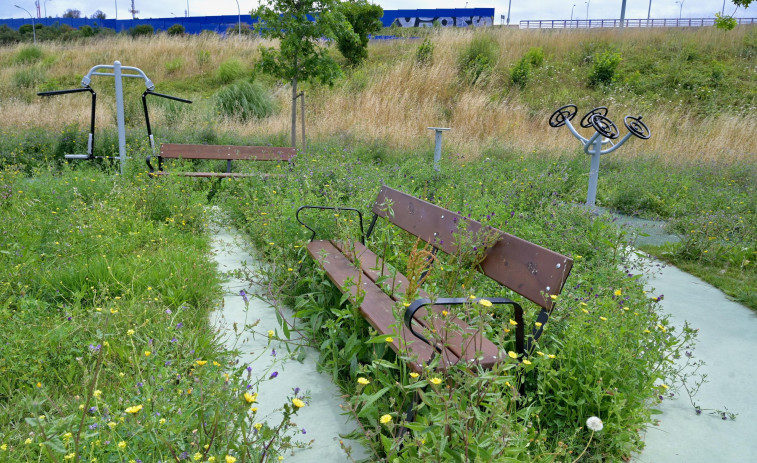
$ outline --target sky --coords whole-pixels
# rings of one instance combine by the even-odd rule
[[[574,19],[586,19],[588,14],[588,19],[606,19],[619,18],[622,0],[589,0],[589,4],[584,0],[469,0],[371,0],[386,9],[463,8],[495,8],[495,24],[499,24],[501,15],[507,15],[508,2],[510,6],[510,24],[517,24],[520,20],[549,19],[570,19],[572,14]],[[247,14],[258,5],[258,0],[167,0],[158,1],[134,0],[139,18],[157,18],[185,15],[188,8],[190,16],[237,15],[237,1],[242,14]],[[711,18],[723,9],[724,0],[627,0],[626,19],[646,19],[651,3],[651,18],[677,18],[680,12],[681,18]],[[82,16],[90,16],[97,10],[104,12],[107,18],[128,19],[131,0],[39,0],[41,14],[54,17],[62,15],[68,8],[81,10]],[[14,5],[23,7],[36,17],[35,0],[0,0],[0,18],[28,18],[28,14]],[[757,0],[748,9],[738,8],[735,17],[757,18]],[[725,14],[733,14],[734,6],[729,0],[725,0]]]

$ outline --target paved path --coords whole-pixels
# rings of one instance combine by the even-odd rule
[[[302,362],[293,359],[277,364],[272,368],[279,374],[275,379],[263,382],[259,390],[259,415],[269,414],[292,396],[295,386],[310,392],[310,399],[305,407],[298,411],[295,421],[299,428],[304,428],[308,434],[299,436],[300,441],[314,440],[309,449],[296,450],[294,455],[285,457],[285,462],[343,462],[350,461],[340,446],[340,434],[349,433],[357,427],[356,423],[341,414],[341,401],[339,391],[328,375],[316,371],[317,352],[312,349],[304,349]],[[286,353],[286,346],[279,342],[273,342],[268,346],[267,330],[280,331],[273,306],[252,296],[259,289],[251,286],[249,282],[231,277],[224,285],[224,303],[222,309],[215,313],[214,324],[221,333],[229,333],[225,340],[229,348],[237,347],[241,353],[240,362],[253,364],[253,378],[271,375],[272,349],[276,350],[279,358]],[[254,268],[254,260],[242,247],[237,237],[227,230],[215,230],[212,242],[215,257],[220,271],[227,272],[244,268],[243,262],[250,268]],[[258,335],[247,334],[239,339],[234,335],[233,326],[243,327],[260,319],[259,324],[254,328]],[[367,452],[359,443],[346,441],[353,449],[352,457],[356,459],[366,458]],[[248,308],[240,294],[240,289],[250,294]],[[280,415],[273,414],[268,424],[276,424]]]
[[[646,449],[634,460],[639,463],[711,463],[716,462],[739,463],[757,462],[757,360],[757,314],[745,307],[727,299],[723,293],[701,280],[671,266],[665,266],[655,261],[648,261],[645,266],[649,270],[654,270],[649,279],[648,286],[654,289],[654,294],[665,294],[661,304],[663,312],[671,314],[671,321],[679,327],[687,320],[692,328],[699,329],[698,343],[693,352],[696,358],[703,360],[706,364],[700,371],[707,374],[707,380],[693,400],[704,409],[725,409],[738,414],[735,420],[724,421],[718,417],[702,414],[698,416],[685,396],[672,400],[666,400],[658,407],[663,413],[657,416],[661,424],[648,428],[645,438]]]

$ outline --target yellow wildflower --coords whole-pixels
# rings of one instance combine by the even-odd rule
[[[509,357],[515,359],[519,358],[518,357],[518,354],[517,354],[513,351],[509,351],[508,354]]]
[[[144,354],[146,357],[151,355],[151,351],[144,351]]]
[[[260,430],[262,427],[263,426],[262,423],[256,423],[255,422],[254,427],[256,430]]]
[[[527,359],[524,359],[522,362],[523,364],[530,365],[533,363]]]
[[[553,359],[557,357],[553,354],[549,354],[548,357],[548,358]]]
[[[24,444],[28,445],[32,443],[32,439],[31,438],[27,438],[24,442]]]
[[[120,441],[118,444],[118,448],[121,449],[125,449],[127,444],[126,443],[125,441]]]
[[[267,333],[269,338],[271,338],[275,335],[275,331],[273,330],[268,330],[268,332]]]
[[[208,363],[207,362],[206,360],[197,360],[195,363],[199,366],[203,366]]]
[[[510,319],[509,322],[510,325],[517,326],[518,324],[518,322],[512,319]]]
[[[388,414],[384,414],[386,415],[381,416],[380,421],[381,424],[386,424],[392,421],[392,416]]]
[[[358,383],[362,385],[366,385],[370,383],[370,382],[367,378],[361,377],[360,376],[357,380]]]
[[[440,378],[436,377],[434,377],[429,380],[432,384],[437,385],[441,384],[442,380]]]
[[[600,320],[605,321],[607,321],[607,318],[602,316],[600,316]]]
[[[616,296],[620,296],[622,295],[622,291],[619,289],[618,289],[614,291],[614,295]]]
[[[166,420],[165,418],[161,418],[159,421],[159,424],[165,424]]]
[[[390,343],[394,342],[393,341],[393,338],[389,336],[388,335],[385,339],[385,342]]]
[[[554,301],[556,301],[558,298],[558,296],[556,295],[550,295],[550,298]]]
[[[535,322],[535,326],[538,328],[540,328],[544,325],[540,322]]]
[[[244,394],[244,398],[247,403],[252,403],[256,402],[257,398],[257,393],[253,394],[248,393],[250,392],[245,392]]]
[[[100,398],[102,394],[102,391],[98,389],[93,392],[93,396],[96,398]]]
[[[118,313],[118,310],[113,308],[111,308],[110,311],[111,314],[115,314]]]
[[[486,299],[480,299],[479,302],[479,304],[485,307],[490,307],[492,306],[492,302]]]
[[[143,409],[143,405],[141,404],[138,405],[129,407],[125,410],[125,412],[131,414],[135,414],[139,412],[139,411]]]
[[[412,372],[408,374],[413,378],[417,378],[419,375],[419,374],[415,372]]]
[[[229,455],[226,455],[225,458],[225,463],[234,463],[238,460],[234,457]]]
[[[302,408],[305,404],[302,400],[298,398],[294,398],[293,400],[292,398],[292,404],[297,408]]]
[[[127,331],[127,335],[131,336],[135,334],[135,330],[131,329],[130,329],[128,330]]]
[[[201,453],[197,452],[193,455],[193,459],[196,461],[197,461],[201,460],[203,455]]]

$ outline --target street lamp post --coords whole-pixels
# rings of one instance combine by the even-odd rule
[[[590,0],[585,2],[586,6],[586,19],[588,22],[589,16],[589,12]]]
[[[189,1],[187,0],[186,2],[187,6],[186,11],[186,16],[189,17]]]
[[[511,4],[512,0],[509,0],[508,5],[508,11],[506,20],[506,24],[509,25],[510,19]]]
[[[115,20],[117,20],[117,10],[118,12],[117,4],[117,0],[114,0],[115,4]]]
[[[236,0],[237,5],[238,9],[238,34],[241,38],[241,12],[238,0]]]
[[[46,3],[52,0],[44,0],[43,4],[44,10],[44,14],[46,19],[47,18],[46,7]]]
[[[574,3],[572,6],[570,19],[572,23],[573,17],[573,15],[574,9],[576,5]]]
[[[651,6],[652,0],[649,0],[648,12],[647,21],[647,26],[649,26],[649,24],[651,16]]]
[[[27,10],[24,8],[18,5],[13,5],[16,7],[23,10],[23,11],[27,12],[32,20],[33,30],[33,41],[35,45],[36,43],[36,27],[33,15]]]
[[[685,0],[682,0],[678,1],[678,0],[674,3],[679,4],[679,22],[680,22],[682,15],[682,7]]]

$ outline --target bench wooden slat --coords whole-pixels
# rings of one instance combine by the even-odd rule
[[[398,326],[402,339],[394,338],[391,344],[393,349],[397,352],[407,352],[412,357],[417,357],[418,360],[409,362],[412,369],[418,372],[422,371],[422,365],[432,358],[435,352],[433,348],[413,335],[402,323],[396,319],[392,311],[395,301],[378,288],[365,274],[360,271],[329,241],[312,241],[307,246],[308,251],[311,255],[324,269],[330,280],[344,293],[349,293],[350,300],[355,303],[358,292],[357,284],[361,282],[361,289],[364,293],[362,303],[360,307],[361,312],[368,322],[381,334],[388,334],[394,331],[393,327]],[[450,364],[457,363],[459,359],[448,350],[444,350],[444,354],[439,368],[443,369]],[[349,280],[355,284],[348,285]]]
[[[175,175],[189,177],[214,178],[225,178],[248,177],[264,177],[266,178],[276,176],[281,176],[281,174],[255,173],[217,172],[179,172],[157,171],[152,173],[152,175],[165,176]]]
[[[486,338],[480,331],[473,328],[463,321],[456,318],[450,321],[458,326],[460,330],[446,330],[443,320],[439,317],[446,306],[432,306],[431,308],[436,314],[432,323],[428,323],[427,313],[426,309],[421,309],[417,312],[415,317],[417,321],[428,329],[435,330],[435,333],[447,331],[447,335],[444,340],[446,349],[450,350],[459,358],[467,362],[475,362],[486,368],[490,368],[495,364],[500,361],[503,354],[497,346]],[[333,242],[334,246],[349,259],[358,260],[364,273],[375,283],[381,277],[382,259],[365,246],[356,240],[348,244],[343,242]],[[408,279],[402,274],[398,272],[390,280],[384,283],[395,290],[391,296],[394,301],[402,301],[409,284]],[[418,290],[418,298],[432,299],[430,295],[421,289]],[[352,245],[356,256],[352,256]],[[461,331],[466,332],[464,337]]]
[[[496,241],[481,264],[482,272],[499,283],[513,290],[542,307],[551,311],[555,303],[549,295],[559,295],[572,266],[572,259],[517,237],[467,218],[438,206],[383,185],[372,209],[373,213],[383,218],[436,247],[449,254],[456,254],[460,251],[454,235],[460,228],[460,224],[465,223],[464,229],[473,237],[469,245],[473,246],[489,237],[491,242]],[[391,215],[387,208],[387,204],[391,204]]]
[[[160,157],[165,158],[202,159],[231,160],[285,161],[290,161],[296,154],[296,149],[291,147],[244,146],[224,145],[204,145],[182,144],[160,144]]]

